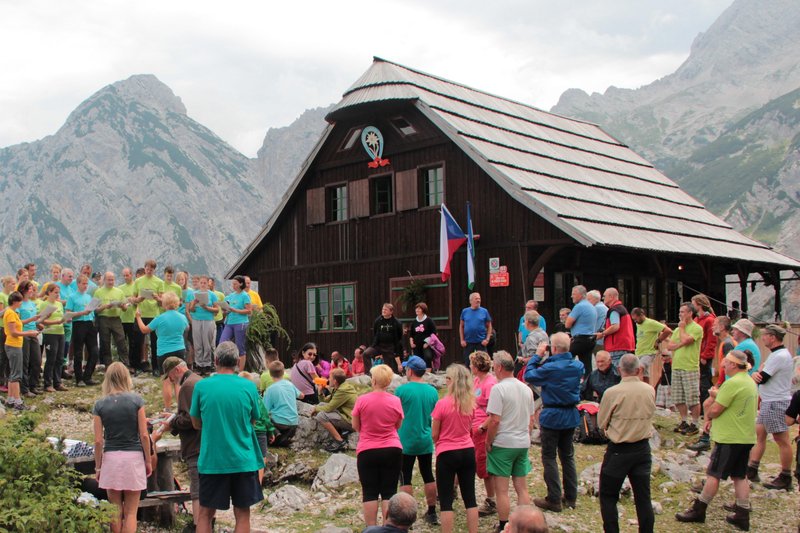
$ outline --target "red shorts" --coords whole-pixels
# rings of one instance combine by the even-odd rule
[[[486,433],[485,431],[480,431],[479,426],[473,426],[471,435],[474,444],[476,463],[476,471],[478,478],[485,479],[489,477],[487,470]]]

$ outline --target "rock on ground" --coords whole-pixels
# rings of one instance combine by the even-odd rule
[[[348,528],[334,526],[328,525],[314,533],[352,533],[352,529]]]
[[[358,473],[356,463],[356,459],[345,454],[337,453],[332,455],[318,471],[312,485],[312,490],[317,491],[323,488],[335,489],[348,484],[358,482]]]
[[[274,510],[278,512],[294,512],[302,510],[310,504],[311,500],[307,494],[300,489],[292,485],[286,485],[281,487],[267,497],[268,501]]]

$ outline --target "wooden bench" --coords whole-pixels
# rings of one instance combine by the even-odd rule
[[[156,507],[169,504],[180,504],[191,500],[190,491],[176,490],[174,491],[160,491],[149,493],[146,498],[140,501],[139,508],[143,508]]]
[[[175,522],[175,504],[182,503],[191,499],[188,491],[175,490],[173,462],[180,457],[180,441],[176,439],[161,439],[155,444],[158,458],[156,471],[147,480],[147,489],[149,493],[154,495],[141,500],[139,507],[146,510],[142,513],[141,520],[158,522],[161,526],[172,527]],[[72,458],[67,458],[67,462],[80,472],[87,475],[95,475],[94,455]]]

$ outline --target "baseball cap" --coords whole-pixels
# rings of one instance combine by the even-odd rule
[[[762,328],[762,331],[767,332],[775,336],[778,340],[782,340],[786,334],[786,330],[782,327],[776,324],[768,324]]]
[[[174,356],[170,356],[165,359],[162,365],[163,378],[164,380],[168,379],[168,374],[174,369],[181,364],[186,362],[184,360],[178,357]]]
[[[409,368],[415,371],[422,371],[426,370],[427,366],[424,360],[418,356],[413,355],[406,361],[401,364],[405,368]]]

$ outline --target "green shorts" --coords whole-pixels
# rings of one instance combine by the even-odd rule
[[[524,477],[530,472],[531,468],[528,456],[528,448],[505,448],[493,446],[487,454],[487,470],[490,475],[502,477]]]

